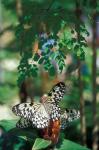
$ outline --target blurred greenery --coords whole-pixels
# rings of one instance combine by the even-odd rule
[[[0,82],[0,103],[4,104],[11,103],[11,99],[12,101],[14,97],[17,96],[18,91],[17,82],[16,84],[17,77],[18,75],[16,70],[10,70],[10,68],[7,68],[5,61],[6,61],[8,64],[10,60],[14,58],[18,58],[17,55],[11,52],[9,52],[5,50],[1,50],[0,53],[1,69],[0,67],[1,71],[0,69],[1,73],[0,78],[1,79]],[[13,63],[13,60],[12,61]]]
[[[21,99],[20,92],[21,87],[22,83],[25,83],[24,87],[26,91],[28,102],[31,98],[36,100],[37,102],[43,94],[49,91],[49,90],[57,81],[62,80],[66,83],[69,89],[68,81],[71,85],[69,92],[65,95],[63,99],[60,103],[61,108],[71,108],[80,109],[79,95],[78,66],[78,60],[80,60],[82,64],[81,73],[81,78],[83,81],[83,95],[85,103],[85,112],[87,133],[87,144],[90,149],[92,146],[92,130],[93,126],[92,115],[93,115],[92,108],[92,57],[93,59],[91,44],[92,46],[92,26],[93,20],[92,15],[94,11],[93,7],[96,7],[91,4],[90,0],[83,0],[79,1],[81,9],[83,10],[81,19],[78,19],[76,15],[76,5],[74,0],[52,0],[54,1],[46,0],[26,0],[22,1],[18,0],[4,0],[0,5],[0,72],[0,106],[2,110],[0,110],[0,117],[4,116],[5,121],[0,119],[0,150],[2,150],[3,145],[6,145],[5,149],[9,150],[30,149],[36,150],[44,148],[48,146],[51,142],[39,138],[40,136],[37,129],[19,129],[15,128],[15,126],[17,119],[15,121],[13,115],[11,113],[8,118],[5,118],[5,114],[1,112],[5,106],[11,112],[11,107]],[[59,142],[56,146],[55,150],[73,150],[73,148],[76,150],[86,150],[88,149],[81,146],[81,142],[80,119],[69,125],[64,131],[64,138],[59,140]],[[99,66],[97,61],[97,77],[96,79],[97,83],[97,99],[99,99],[98,90],[99,92]],[[97,115],[99,115],[99,103],[97,100]],[[97,59],[98,62],[99,57],[99,50],[97,47]],[[35,48],[35,41],[38,41],[38,49]],[[99,1],[96,8],[99,13]],[[12,68],[12,62],[15,65]],[[9,120],[11,116],[13,119]],[[97,43],[99,44],[98,38]],[[70,57],[68,60],[68,56]],[[98,28],[97,31],[98,34]]]
[[[20,149],[21,146],[25,146],[25,142],[28,141],[30,141],[30,143],[34,143],[32,149],[33,150],[37,150],[44,149],[50,145],[51,145],[51,141],[49,141],[39,138],[37,138],[38,134],[37,136],[37,131],[34,129],[30,129],[29,127],[27,131],[27,129],[19,129],[15,128],[15,123],[16,125],[17,120],[4,120],[0,121],[0,127],[6,128],[5,129],[9,132],[4,135],[6,136],[2,136],[0,140],[0,149],[2,149],[3,142],[5,142],[6,138],[7,135],[9,139],[10,138],[12,137],[15,141],[16,144],[12,143],[14,142],[11,138],[11,141],[7,140],[6,142],[7,142],[6,148],[9,149],[10,149],[13,144],[14,144],[15,149]],[[88,150],[88,149],[80,145],[75,143],[68,140],[64,140],[60,134],[60,139],[58,144],[57,144],[55,149],[58,150],[66,150],[64,149],[70,150],[74,148],[74,149],[81,150]],[[17,141],[18,139],[18,143]]]

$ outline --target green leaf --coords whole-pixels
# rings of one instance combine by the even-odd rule
[[[44,68],[47,72],[51,66],[52,66],[48,57],[43,58],[45,59],[44,64]]]
[[[55,150],[89,150],[89,149],[78,144],[68,140],[63,140],[63,141],[61,145],[61,147],[60,145],[58,149],[58,144],[57,144],[56,148],[57,147]]]
[[[31,71],[31,73],[33,77],[37,77],[38,73],[37,75],[37,70],[34,68],[32,68]]]
[[[35,61],[39,61],[37,60],[41,57],[36,53],[34,56],[33,60]]]
[[[50,76],[54,76],[55,74],[55,70],[54,66],[51,66],[48,71],[49,71]]]
[[[63,45],[62,44],[62,43],[60,43],[58,44],[61,49]]]
[[[9,130],[16,127],[16,124],[17,120],[1,120],[0,122],[0,126],[2,126],[6,131],[10,131]]]
[[[42,64],[44,60],[44,57],[41,57],[38,62],[40,64]]]
[[[56,54],[52,52],[51,54],[50,52],[50,58],[53,59],[54,59],[55,55]]]
[[[0,139],[0,150],[2,150],[6,142],[6,147],[5,145],[6,148],[4,149],[9,149],[10,150],[11,149],[16,150],[25,149],[26,148],[27,149],[29,147],[26,141],[23,139],[19,137],[13,136],[15,135],[10,135],[6,133],[5,135],[7,136],[1,136]],[[12,147],[13,144],[13,149]]]
[[[35,141],[34,146],[33,144],[32,150],[39,150],[43,149],[47,147],[51,144],[51,141],[46,140],[39,138],[38,137]]]
[[[80,55],[80,60],[85,60],[85,52],[83,50]]]
[[[80,45],[86,47],[88,46],[87,43],[84,42],[80,42]]]
[[[45,48],[46,54],[47,56],[50,52],[50,49],[49,48]],[[48,47],[49,47],[49,46],[48,45]]]
[[[28,130],[26,129],[22,129],[16,128],[16,124],[18,120],[19,119],[15,119],[11,120],[1,120],[0,123],[0,127],[3,127],[6,132],[7,135],[9,132],[9,136],[11,133],[11,135],[15,135],[22,138],[23,139],[27,140],[28,138],[29,140],[30,141],[36,139],[38,136],[38,131],[37,130],[32,128],[28,128]]]
[[[20,87],[22,83],[25,79],[26,77],[26,73],[20,72],[18,76],[17,83],[19,87]],[[23,70],[22,69],[22,71],[23,71]]]
[[[59,67],[59,69],[62,73],[62,71],[64,67],[64,65],[62,63]]]
[[[76,38],[72,38],[73,43],[76,43],[77,39]]]
[[[74,51],[77,52],[79,49],[80,47],[77,43],[74,47]]]
[[[44,56],[47,54],[44,52],[42,52],[41,55]]]

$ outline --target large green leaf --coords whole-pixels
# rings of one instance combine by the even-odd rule
[[[63,140],[62,144],[56,146],[58,147],[54,149],[56,150],[89,150],[89,149],[78,144],[68,140]]]
[[[1,120],[0,123],[1,128],[2,127],[7,131],[8,131],[13,128],[15,128],[17,120]]]
[[[34,145],[33,146],[32,150],[39,150],[43,149],[47,147],[51,144],[51,141],[49,141],[39,138],[38,137],[35,141]]]
[[[36,139],[38,135],[36,134],[38,134],[37,130],[33,129],[35,128],[22,129],[16,128],[16,122],[19,120],[1,120],[0,123],[0,127],[2,127],[6,132],[6,134],[19,136],[20,137],[24,139],[28,139],[26,138],[31,139],[33,140]]]

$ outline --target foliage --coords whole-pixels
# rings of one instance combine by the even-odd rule
[[[0,89],[0,102],[1,104],[5,104],[5,103],[7,104],[12,101],[10,100],[12,99],[17,95],[18,89],[16,86],[17,75],[16,71],[9,71],[5,69],[1,68],[1,74]]]
[[[79,24],[77,23],[74,30],[70,31],[73,33],[71,34],[75,34],[76,31],[77,38],[73,37],[75,38],[72,38],[72,43],[74,46],[73,45],[74,53],[76,53],[76,55],[81,59],[79,60],[84,60],[85,59],[85,55],[84,48],[88,47],[87,46],[86,42],[85,35],[89,36],[89,32],[87,31],[83,22],[81,20]]]
[[[0,127],[2,127],[7,131],[8,131],[13,128],[15,127],[17,120],[1,120],[0,123]]]
[[[54,1],[38,0],[28,0],[20,1],[22,6],[22,15],[19,15],[17,9],[15,0],[7,0],[3,1],[4,7],[9,11],[14,12],[12,13],[18,17],[14,20],[19,22],[15,24],[14,33],[15,31],[15,41],[17,44],[17,49],[19,49],[21,58],[18,68],[19,75],[18,76],[18,85],[20,86],[25,79],[29,77],[35,77],[40,76],[40,68],[46,72],[51,76],[55,76],[57,74],[61,74],[63,70],[67,67],[65,61],[67,54],[72,54],[76,56],[76,60],[80,59],[81,60],[85,60],[85,50],[87,46],[86,41],[86,35],[89,36],[88,32],[83,21],[78,20],[75,12],[76,8],[75,5],[75,1],[70,2],[69,0],[65,1],[65,0]],[[44,148],[50,144],[50,142],[43,139],[38,139],[39,135],[38,136],[37,130],[30,129],[26,130],[21,130],[13,129],[14,125],[11,120],[11,128],[9,123],[6,121],[2,121],[1,123],[7,130],[11,129],[10,133],[18,136],[16,137],[26,142],[29,141],[28,145],[32,143],[33,147],[33,150]],[[63,150],[75,149],[79,150],[83,149],[88,150],[80,145],[67,140],[63,139],[60,145],[56,145],[56,150]],[[76,102],[78,105],[78,101],[77,89],[74,83],[74,88],[71,95],[65,97],[67,101],[62,103],[63,106],[66,107],[72,103],[72,106],[75,106]],[[8,94],[10,90],[12,91],[9,87],[5,87],[4,91]],[[15,149],[19,149],[21,145],[15,145]],[[85,5],[82,0],[81,3],[81,7],[84,7]],[[35,44],[37,40],[37,47],[35,50]],[[0,98],[2,95],[2,91],[0,88],[0,94],[1,92]],[[0,58],[6,57],[1,55]],[[8,97],[10,95],[7,95],[7,99]],[[16,143],[16,138],[14,144]],[[10,137],[13,139],[13,136]],[[2,99],[6,99],[5,97]],[[72,81],[75,82],[77,81]],[[35,138],[35,143],[34,141]]]
[[[6,140],[7,143],[6,148],[9,148],[10,149],[12,145],[13,144],[16,149],[19,150],[20,148],[21,147],[26,145],[27,142],[29,147],[29,142],[31,146],[32,145],[33,145],[32,150],[38,150],[43,149],[51,145],[51,141],[48,141],[41,138],[37,138],[38,136],[38,134],[36,130],[32,128],[31,130],[30,127],[27,131],[27,129],[20,129],[14,128],[17,120],[3,120],[1,121],[0,122],[0,127],[4,127],[8,132],[5,132],[4,135],[6,136],[2,136],[0,139],[0,144],[2,147],[3,142]],[[88,150],[88,149],[80,145],[75,143],[68,140],[65,140],[63,136],[61,136],[59,141],[56,146],[55,150],[69,150],[73,149],[82,150]],[[10,138],[10,141],[5,138],[8,137]],[[0,147],[1,149],[3,148],[1,147]],[[14,141],[19,141],[17,142]],[[16,143],[17,144],[15,144],[13,143]]]
[[[60,1],[47,1],[43,0],[39,1],[33,1],[29,0],[28,3],[26,0],[19,3],[22,5],[22,15],[18,15],[19,22],[16,26],[15,34],[19,49],[20,49],[21,57],[20,63],[18,68],[19,72],[18,82],[19,86],[27,77],[33,76],[31,77],[36,77],[39,73],[39,66],[43,66],[44,70],[49,73],[50,76],[54,76],[57,73],[62,73],[63,69],[66,67],[65,60],[67,54],[70,53],[75,53],[80,60],[84,60],[85,54],[84,49],[87,45],[86,46],[85,34],[89,35],[88,31],[86,29],[85,25],[83,21],[78,21],[76,17],[76,13],[73,12],[72,9],[76,10],[75,3],[73,0],[71,4],[68,0],[67,4],[64,0],[62,2]],[[10,1],[5,1],[3,2],[4,6],[11,10],[17,13],[18,13],[18,10],[14,8],[15,3],[16,2],[8,0]],[[66,36],[61,36],[61,34],[66,35],[67,29],[66,25],[70,27],[70,35],[68,39]],[[35,43],[36,39],[38,42],[38,46],[36,50],[36,52],[34,48]],[[83,1],[81,1],[81,7],[83,7]],[[79,34],[79,41],[77,36],[75,36]],[[31,64],[30,65],[29,60],[31,60]],[[70,11],[70,15],[66,15],[69,13]],[[13,6],[14,9],[10,9],[13,7],[12,6]]]
[[[6,104],[10,102],[11,102],[11,99],[16,96],[14,95],[17,95],[17,88],[9,87],[11,86],[8,85],[0,87],[0,103],[3,104],[7,103]],[[9,94],[10,92],[10,96]],[[5,93],[6,93],[6,94],[5,95]]]
[[[89,149],[80,145],[75,143],[68,140],[66,140],[64,139],[60,147],[61,148],[57,148],[57,146],[55,150],[89,150]]]

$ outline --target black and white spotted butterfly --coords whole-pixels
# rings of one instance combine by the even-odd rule
[[[75,120],[79,119],[80,115],[80,112],[74,109],[66,109],[63,111],[61,111],[60,120],[60,127],[61,129],[65,129],[68,125],[70,125],[71,122]],[[19,118],[21,119],[17,122],[16,126],[19,128],[23,128],[34,127],[32,121],[28,120],[30,119],[23,118]]]
[[[24,122],[24,124],[25,128],[26,127],[31,125],[38,128],[43,128],[48,127],[50,119],[54,120],[52,121],[60,119],[60,115],[61,115],[60,109],[58,105],[59,102],[63,97],[66,91],[66,87],[64,83],[62,82],[60,82],[56,84],[48,94],[49,95],[44,96],[41,98],[41,102],[27,103],[23,103],[16,105],[12,108],[12,110],[16,115],[21,117],[21,118],[17,124],[17,126],[20,126],[21,127]]]

